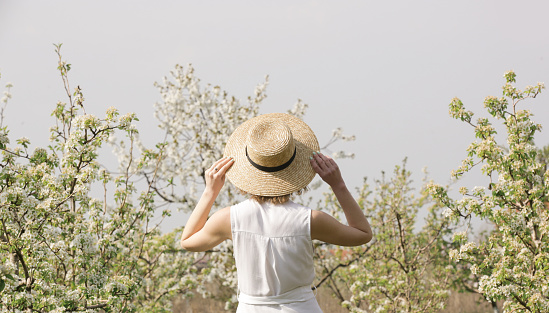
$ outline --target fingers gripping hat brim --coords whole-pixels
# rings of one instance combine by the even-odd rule
[[[225,175],[232,184],[241,190],[252,195],[267,196],[278,196],[290,194],[306,187],[312,180],[316,174],[310,163],[310,157],[320,149],[316,136],[309,126],[298,118],[288,114],[280,113],[272,113],[255,117],[241,124],[233,133],[227,142],[224,152],[224,156],[234,158],[235,162]],[[259,169],[250,162],[246,154],[247,140],[250,130],[259,123],[264,123],[270,121],[280,121],[287,125],[291,131],[295,145],[295,157],[285,168],[272,172]]]

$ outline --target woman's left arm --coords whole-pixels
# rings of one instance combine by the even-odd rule
[[[184,228],[181,240],[181,247],[190,251],[205,251],[210,249],[225,240],[231,238],[230,219],[230,208],[228,207],[214,213],[210,219],[207,219],[213,204],[225,182],[225,175],[228,169],[233,165],[234,160],[231,158],[224,157],[213,164],[205,173],[206,187],[200,199],[188,220]]]

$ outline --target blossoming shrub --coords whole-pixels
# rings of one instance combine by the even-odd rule
[[[72,93],[68,79],[70,65],[61,59],[60,44],[55,48],[59,56],[58,68],[68,97],[68,103],[58,102],[52,114],[57,124],[50,129],[52,145],[29,152],[30,140],[22,137],[11,144],[7,127],[2,126],[0,132],[0,309],[9,311],[48,312],[81,311],[130,312],[142,309],[146,311],[169,311],[169,303],[163,296],[175,290],[180,293],[194,286],[192,282],[185,279],[185,273],[192,263],[192,258],[177,259],[170,255],[167,246],[172,246],[174,238],[161,234],[151,219],[156,208],[152,191],[149,187],[138,193],[131,179],[131,172],[125,171],[119,175],[112,175],[98,164],[98,151],[114,131],[121,132],[132,138],[137,131],[132,123],[138,119],[132,114],[120,115],[116,109],[110,108],[103,119],[85,113],[83,92],[78,86]],[[139,168],[160,157],[156,152],[146,151],[142,156],[133,158],[133,166]],[[158,265],[173,264],[172,268],[161,268],[165,277],[174,276],[158,284],[148,284],[152,274],[158,275]],[[91,184],[105,188],[105,195],[101,200],[90,196]],[[114,188],[112,201],[107,202],[106,188]]]
[[[451,229],[447,219],[441,216],[441,204],[431,198],[424,186],[417,194],[412,187],[411,174],[404,165],[395,167],[393,177],[377,180],[373,191],[366,183],[359,189],[358,202],[368,217],[374,233],[374,240],[365,247],[328,247],[329,251],[321,250],[317,269],[317,273],[330,276],[326,282],[345,307],[352,312],[438,312],[445,306],[453,276],[452,268],[448,263],[448,248],[451,243],[446,240]],[[324,205],[337,217],[341,212],[333,195],[328,195]],[[420,210],[428,212],[421,229],[417,229],[418,214]]]
[[[490,181],[484,186],[478,186],[471,189],[464,187],[460,187],[461,199],[455,200],[449,196],[447,188],[434,184],[429,187],[430,193],[436,198],[445,203],[448,208],[447,214],[456,220],[477,216],[493,224],[494,229],[485,242],[477,243],[469,240],[466,233],[455,235],[460,247],[451,252],[451,257],[458,262],[462,260],[471,264],[470,271],[478,277],[478,289],[488,301],[505,300],[504,310],[511,312],[549,312],[549,212],[546,205],[549,188],[549,174],[546,164],[539,157],[540,150],[535,146],[534,137],[541,129],[541,125],[533,122],[530,111],[519,108],[529,99],[534,98],[545,88],[542,83],[520,90],[514,86],[516,79],[515,73],[511,71],[504,74],[506,82],[503,88],[503,97],[485,97],[484,106],[490,116],[473,121],[473,113],[467,110],[459,99],[455,98],[450,105],[450,116],[465,122],[473,127],[477,141],[471,143],[467,150],[467,155],[462,164],[452,175],[457,178],[481,166],[480,170]],[[498,143],[494,121],[501,121],[506,141]]]

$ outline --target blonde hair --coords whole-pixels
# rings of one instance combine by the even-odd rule
[[[288,202],[294,195],[300,195],[308,191],[308,187],[304,187],[304,188],[294,193],[278,196],[263,196],[250,194],[240,190],[238,191],[242,194],[250,197],[250,199],[254,200],[260,203],[281,204]]]

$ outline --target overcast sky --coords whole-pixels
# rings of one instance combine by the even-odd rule
[[[5,122],[11,130],[11,139],[26,136],[36,145],[47,145],[48,127],[54,122],[50,115],[57,101],[65,99],[62,83],[56,70],[57,60],[52,43],[63,43],[63,56],[73,67],[70,73],[71,84],[83,88],[87,112],[102,116],[108,107],[115,106],[122,112],[137,112],[142,138],[153,141],[158,135],[153,106],[160,98],[153,84],[169,74],[176,64],[193,64],[196,75],[205,83],[217,85],[243,101],[268,74],[271,79],[261,113],[287,111],[299,98],[310,105],[305,120],[317,134],[321,144],[329,139],[332,129],[342,126],[346,134],[355,134],[358,140],[335,147],[356,153],[356,159],[340,161],[348,185],[358,186],[364,176],[379,178],[382,170],[389,172],[406,157],[416,180],[421,179],[421,169],[427,166],[433,180],[444,184],[449,182],[449,173],[459,165],[473,136],[472,128],[448,117],[448,105],[453,97],[460,97],[468,108],[483,116],[482,101],[488,95],[500,96],[504,71],[516,70],[519,88],[542,81],[549,84],[549,1],[441,1],[256,1],[118,1],[0,0],[0,86],[11,81],[13,97],[7,109]],[[535,113],[534,120],[549,126],[549,96],[543,94],[526,106]],[[545,131],[536,139],[539,146],[549,144],[549,137]]]

